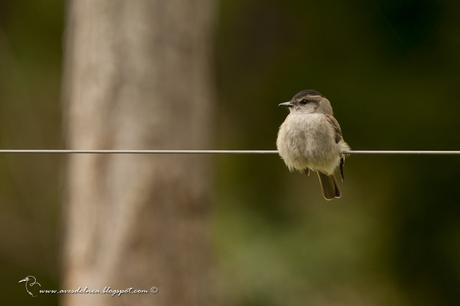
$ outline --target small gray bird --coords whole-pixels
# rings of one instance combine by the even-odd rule
[[[281,157],[290,171],[296,170],[309,174],[311,170],[317,172],[324,197],[328,200],[341,197],[341,191],[337,177],[339,174],[343,183],[343,167],[345,155],[344,152],[350,149],[348,145],[343,139],[341,129],[339,124],[333,115],[333,111],[329,100],[316,90],[303,90],[295,95],[289,102],[280,103],[279,106],[287,106],[290,112],[280,127],[277,140],[277,148]]]

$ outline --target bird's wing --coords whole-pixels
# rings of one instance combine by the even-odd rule
[[[331,115],[326,115],[328,121],[332,126],[334,129],[335,135],[334,135],[336,143],[338,143],[341,141],[343,141],[343,137],[341,129],[339,124],[337,120]],[[340,176],[343,183],[344,177],[344,173],[343,169],[344,163],[344,157],[345,156],[341,155],[340,162],[340,168],[339,166],[340,172]]]
[[[335,139],[336,143],[338,143],[343,139],[342,132],[340,126],[338,122],[332,115],[326,114],[326,117],[328,121],[332,126],[334,128],[335,134]]]

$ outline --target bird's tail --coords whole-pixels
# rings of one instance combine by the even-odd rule
[[[340,198],[341,196],[341,192],[340,187],[334,174],[330,175],[327,175],[317,171],[318,176],[324,198],[327,200],[331,200],[335,198]]]

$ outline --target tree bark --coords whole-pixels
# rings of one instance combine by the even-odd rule
[[[77,149],[126,149],[207,148],[210,138],[213,91],[210,71],[214,0],[74,0],[69,4],[65,69],[64,93],[68,146]],[[75,155],[69,159],[64,248],[64,289],[84,288],[101,290],[106,286],[116,289],[149,289],[155,286],[159,288],[158,294],[126,294],[116,298],[105,294],[84,294],[66,295],[62,297],[64,305],[175,305],[208,305],[210,255],[207,223],[209,212],[210,180],[207,161],[203,157],[167,156]]]

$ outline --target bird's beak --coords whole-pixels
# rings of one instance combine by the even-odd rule
[[[28,278],[27,277],[23,279],[17,282],[19,283],[28,281]]]
[[[289,102],[285,102],[278,104],[278,106],[282,106],[291,107],[293,105],[291,101],[287,101]]]

